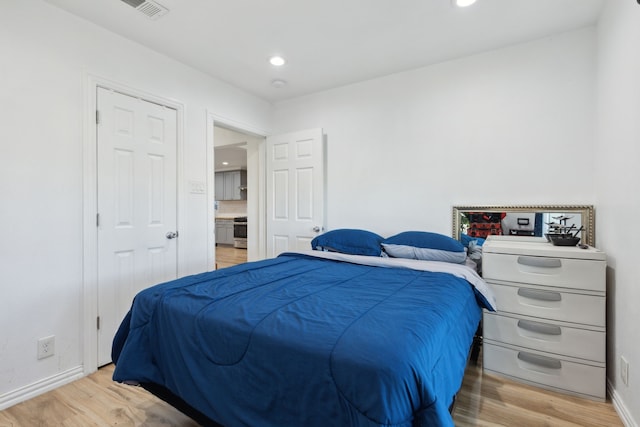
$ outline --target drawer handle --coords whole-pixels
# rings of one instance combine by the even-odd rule
[[[518,263],[523,265],[542,268],[560,268],[562,265],[561,260],[556,258],[546,258],[526,256],[519,256],[517,260]]]
[[[518,359],[523,361],[529,363],[541,366],[546,368],[553,369],[561,369],[561,361],[556,359],[540,355],[538,355],[526,352],[518,352]]]
[[[561,335],[561,329],[559,326],[542,323],[538,322],[523,320],[518,320],[517,326],[522,329],[542,334],[549,335]]]
[[[559,292],[546,291],[527,288],[519,288],[517,293],[520,296],[528,298],[533,299],[544,301],[561,301],[562,297]]]

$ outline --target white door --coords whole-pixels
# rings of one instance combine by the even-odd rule
[[[177,151],[177,111],[173,109],[106,89],[97,88],[98,124],[97,128],[98,294],[98,366],[111,362],[110,352],[114,334],[130,306],[136,293],[154,284],[177,278]]]
[[[323,230],[324,222],[324,157],[322,129],[313,129],[269,137],[266,139],[267,204],[267,257],[272,257],[286,251],[310,249],[310,241]]]

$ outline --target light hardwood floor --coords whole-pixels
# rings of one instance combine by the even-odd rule
[[[51,426],[76,427],[98,426],[103,427],[119,426],[174,427],[197,427],[198,424],[169,405],[140,387],[127,386],[111,381],[114,365],[107,365],[91,375],[0,412],[0,427],[47,427]]]
[[[247,249],[242,249],[234,248],[233,246],[221,245],[216,245],[216,265],[218,269],[242,263],[247,261]]]
[[[76,427],[98,426],[197,427],[196,423],[172,407],[139,387],[121,385],[112,381],[113,365],[107,365],[94,374],[0,412],[0,427],[36,427],[53,426]],[[610,402],[603,403],[564,395],[524,385],[494,376],[483,374],[480,366],[469,366],[456,405],[454,420],[457,427],[476,426],[516,426],[521,427],[540,426],[611,427],[623,425]]]

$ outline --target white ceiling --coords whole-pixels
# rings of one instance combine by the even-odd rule
[[[464,9],[453,8],[450,0],[156,0],[170,11],[155,21],[120,0],[45,0],[50,3],[271,102],[282,100],[382,76],[591,25],[596,22],[603,0],[480,0],[472,6]],[[268,63],[268,58],[276,53],[282,55],[289,62],[279,70]],[[278,89],[269,84],[275,79],[284,79],[288,85]]]
[[[215,161],[214,170],[218,171],[243,169],[247,169],[247,154],[246,145],[242,145],[238,146],[233,146],[215,147]],[[227,162],[226,166],[223,162]]]
[[[215,161],[214,170],[217,171],[227,170],[246,169],[247,165],[247,144],[253,141],[257,142],[262,139],[219,126],[214,126]],[[223,164],[224,161],[228,164]]]

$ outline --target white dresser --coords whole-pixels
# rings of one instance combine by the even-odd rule
[[[546,388],[603,401],[606,396],[606,254],[593,248],[554,246],[543,239],[503,236],[489,238],[483,246],[483,275],[496,294],[498,309],[496,313],[485,311],[483,318],[483,368],[487,371]]]

